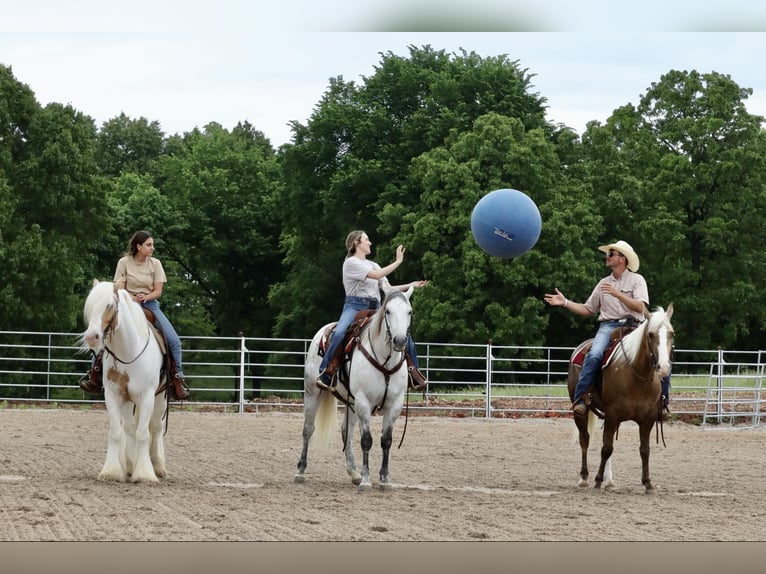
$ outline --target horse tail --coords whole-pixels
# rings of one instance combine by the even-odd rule
[[[328,450],[337,444],[337,398],[331,393],[323,390],[318,398],[319,402],[315,424],[315,430],[312,438],[315,440],[317,446]]]
[[[596,427],[597,417],[593,411],[589,409],[588,414],[588,433],[591,439],[593,438]],[[572,445],[579,443],[579,429],[575,428],[572,435]]]

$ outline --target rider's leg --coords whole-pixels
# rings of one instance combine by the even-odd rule
[[[574,393],[573,404],[573,409],[576,414],[585,414],[587,408],[583,401],[585,395],[601,365],[606,350],[610,343],[610,335],[615,326],[613,322],[606,321],[601,323],[593,341],[591,348],[584,359],[582,367]]]
[[[671,419],[669,408],[669,394],[671,374],[669,374],[661,379],[661,398],[662,404],[661,413],[661,417],[660,417],[662,421],[667,421]]]
[[[172,325],[160,308],[159,302],[155,300],[142,304],[154,313],[156,326],[162,331],[175,364],[176,371],[173,373],[168,373],[170,387],[174,395],[177,400],[184,400],[189,397],[190,392],[184,380],[184,376],[182,364],[182,348],[180,338]]]
[[[414,341],[411,335],[408,336],[406,358],[410,384],[414,390],[418,390],[427,386],[427,381],[425,377],[419,369],[419,364]]]
[[[317,386],[323,389],[328,389],[332,387],[335,374],[338,365],[337,361],[333,361],[336,354],[340,350],[340,346],[344,343],[346,332],[353,322],[359,309],[353,304],[345,303],[340,317],[331,335],[329,344],[319,367],[319,375],[316,381]]]

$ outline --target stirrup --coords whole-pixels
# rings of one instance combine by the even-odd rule
[[[324,370],[319,374],[315,381],[316,386],[321,389],[330,391],[334,388],[335,384],[335,377]],[[329,382],[324,379],[329,377]]]
[[[413,390],[418,390],[422,389],[427,386],[428,382],[421,372],[414,366],[408,367],[409,383]]]

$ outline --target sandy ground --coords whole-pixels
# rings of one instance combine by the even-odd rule
[[[390,469],[394,489],[359,492],[347,476],[341,451],[310,451],[305,484],[293,483],[301,443],[302,415],[289,413],[243,414],[171,412],[166,442],[169,476],[158,484],[107,483],[96,480],[106,449],[107,416],[103,411],[9,409],[0,411],[0,541],[483,541],[766,541],[766,430],[712,430],[677,422],[665,426],[666,448],[652,440],[650,468],[655,494],[646,495],[640,481],[637,429],[632,423],[623,423],[615,448],[613,463],[617,488],[609,492],[577,487],[580,453],[573,441],[574,423],[569,419],[469,419],[411,416],[402,449],[392,449]],[[375,417],[371,475],[375,481],[380,464],[379,417]],[[591,482],[597,468],[600,439],[591,445]],[[405,422],[398,420],[393,446],[398,445]]]

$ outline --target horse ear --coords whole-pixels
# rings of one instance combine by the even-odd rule
[[[666,311],[666,317],[668,320],[672,317],[673,311],[673,303],[671,302],[668,307]]]
[[[408,300],[409,300],[411,296],[414,291],[414,285],[411,284],[409,288],[404,292],[404,294]]]
[[[95,287],[99,282],[100,281],[96,278],[94,278],[92,282],[92,287]]]

